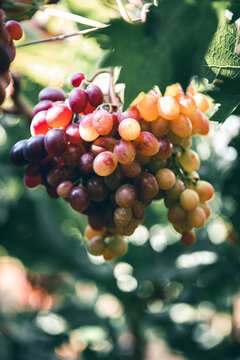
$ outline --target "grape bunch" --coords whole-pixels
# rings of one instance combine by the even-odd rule
[[[19,166],[25,166],[25,185],[30,188],[40,185],[44,185],[49,196],[55,199],[60,197],[66,200],[74,210],[87,216],[89,224],[85,233],[91,253],[95,255],[102,255],[106,261],[122,255],[127,251],[127,244],[124,237],[132,234],[144,217],[146,208],[154,200],[163,199],[165,205],[168,209],[168,218],[177,232],[181,234],[181,242],[185,245],[193,244],[196,238],[193,228],[201,228],[212,213],[207,202],[214,196],[214,190],[211,184],[200,179],[197,171],[201,163],[196,152],[190,149],[192,135],[206,135],[209,131],[209,120],[204,113],[209,109],[209,102],[205,95],[196,92],[191,84],[187,89],[186,95],[179,84],[168,86],[163,97],[158,89],[139,94],[129,109],[123,112],[120,107],[104,103],[104,96],[101,89],[96,85],[87,81],[83,73],[74,73],[71,80],[73,88],[67,96],[61,88],[49,87],[39,92],[39,103],[33,108],[33,117],[30,128],[32,137],[16,143],[11,150],[10,157],[13,164]]]
[[[6,89],[11,81],[11,75],[9,69],[10,63],[14,60],[16,53],[16,49],[13,40],[18,40],[23,36],[23,31],[21,25],[17,22],[13,20],[7,21],[5,24],[5,15],[4,11],[0,8],[0,104],[2,104],[6,96]]]

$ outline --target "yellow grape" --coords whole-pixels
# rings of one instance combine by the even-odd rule
[[[197,184],[194,189],[198,194],[201,202],[205,202],[210,200],[213,198],[214,194],[214,189],[212,185],[208,182],[203,180],[199,180],[197,183]]]
[[[108,245],[108,247],[111,253],[115,256],[122,256],[127,252],[127,248],[128,248],[127,244],[123,237],[124,236],[116,235],[110,238]]]
[[[192,230],[192,226],[189,224],[187,220],[184,221],[180,224],[172,224],[173,227],[175,231],[181,234],[182,234],[187,231],[191,231]]]
[[[156,178],[160,189],[165,190],[167,190],[173,187],[176,181],[176,177],[174,173],[170,169],[166,168],[162,168],[164,169],[160,169],[155,175]]]
[[[169,132],[170,128],[170,121],[167,120],[161,117],[158,117],[158,119],[152,122],[151,123],[150,125],[151,131],[155,136],[159,138],[165,135]]]
[[[164,96],[159,99],[158,102],[159,115],[165,119],[169,120],[173,120],[178,118],[180,113],[180,107],[178,102],[171,96]]]
[[[175,98],[176,97],[184,95],[183,89],[182,88],[180,84],[178,83],[171,85],[166,87],[166,90],[164,96],[170,96]]]
[[[204,210],[206,217],[206,221],[211,215],[211,210],[210,206],[206,203],[204,202],[200,202],[199,204],[199,208],[200,207]]]
[[[196,91],[195,87],[191,84],[187,87],[186,93],[187,91],[187,95],[188,94],[194,95],[196,92]]]
[[[109,151],[103,151],[96,156],[93,162],[93,169],[96,174],[100,176],[107,176],[113,173],[115,170],[117,166],[117,161],[113,153]]]
[[[188,221],[191,226],[196,228],[200,228],[205,225],[206,220],[206,216],[204,211],[201,207],[197,206],[196,208],[188,212]]]
[[[114,255],[109,248],[106,248],[102,255],[103,255],[104,260],[109,261],[113,260],[115,257]]]
[[[172,120],[170,126],[173,133],[181,138],[184,138],[190,136],[192,132],[192,124],[189,118],[185,115],[180,114],[179,118],[175,119],[177,120]]]
[[[138,109],[141,115],[145,120],[150,122],[153,121],[157,119],[159,115],[158,106],[158,101],[159,97],[157,94],[155,95],[152,93],[148,93],[150,94],[145,94],[145,96],[141,98],[140,102],[138,104]]]
[[[210,107],[210,103],[208,99],[204,94],[200,93],[196,93],[193,95],[197,108],[204,113],[208,111]]]
[[[141,129],[140,125],[138,121],[132,118],[128,118],[123,120],[122,120],[120,124],[119,123],[118,131],[120,135],[122,138],[123,139],[127,141],[135,140],[139,136]]]
[[[180,196],[180,201],[181,205],[185,210],[190,211],[194,209],[198,206],[199,202],[199,198],[198,194],[195,190],[189,189],[187,189],[183,191]]]
[[[188,149],[187,149],[179,156],[178,160],[181,165],[186,171],[191,172],[198,170],[198,169],[200,165],[200,160],[198,155],[195,151]]]
[[[190,136],[189,137],[183,138],[180,144],[180,145],[186,149],[190,147],[192,143],[192,140]]]
[[[183,114],[188,116],[189,115],[193,114],[197,109],[197,107],[194,99],[192,95],[190,94],[186,94],[188,95],[179,99],[180,111]]]

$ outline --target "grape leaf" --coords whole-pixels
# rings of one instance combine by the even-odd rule
[[[219,27],[208,50],[206,57],[205,72],[204,76],[207,77],[210,83],[216,80],[220,80],[214,88],[207,93],[213,98],[214,103],[220,103],[221,105],[218,111],[213,114],[210,120],[216,120],[222,123],[237,108],[240,103],[240,53],[237,53],[236,49],[237,35],[237,25],[226,20],[224,24]]]
[[[140,91],[149,91],[154,85],[158,85],[162,91],[168,85],[179,81],[185,89],[192,76],[198,74],[202,65],[208,46],[217,27],[217,20],[215,12],[212,8],[209,1],[203,1],[195,3],[190,3],[184,0],[162,0],[157,7],[151,6],[146,23],[138,23],[130,24],[125,22],[121,19],[113,20],[108,28],[100,29],[98,32],[90,36],[95,36],[101,48],[108,51],[102,63],[103,67],[113,67],[117,66],[121,67],[120,76],[118,82],[126,84],[125,93],[125,108],[129,106],[133,99],[137,96]]]
[[[18,21],[27,20],[31,18],[44,2],[44,0],[33,0],[29,1],[25,0],[18,1],[20,0],[2,0],[1,3],[1,7],[5,12],[8,21],[9,20],[16,20]]]

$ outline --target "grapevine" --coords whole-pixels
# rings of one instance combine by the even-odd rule
[[[107,98],[98,86],[87,80],[83,73],[74,73],[71,80],[73,88],[68,95],[61,88],[49,87],[39,92],[39,102],[34,108],[30,129],[32,137],[20,141],[13,146],[10,155],[12,163],[17,166],[25,166],[25,185],[30,188],[40,185],[44,186],[49,196],[54,199],[61,197],[67,201],[74,210],[87,216],[89,225],[85,231],[91,253],[95,255],[103,255],[105,260],[111,260],[118,256],[124,255],[127,250],[126,236],[131,236],[144,217],[146,208],[155,200],[162,199],[168,211],[168,218],[176,232],[180,233],[182,245],[189,245],[195,242],[196,238],[193,228],[202,228],[212,212],[207,202],[214,196],[214,190],[211,184],[199,178],[197,171],[201,163],[196,152],[190,149],[192,136],[209,134],[209,120],[205,114],[209,109],[210,105],[206,96],[196,92],[191,84],[185,94],[180,84],[174,84],[167,87],[163,96],[157,88],[147,93],[141,92],[132,103],[129,109],[123,112],[121,106],[106,102]]]

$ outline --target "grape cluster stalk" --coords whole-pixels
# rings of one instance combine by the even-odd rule
[[[5,22],[5,15],[4,11],[0,8],[0,105],[2,104],[6,96],[6,89],[10,86],[12,78],[9,69],[10,64],[14,59],[16,55],[16,48],[13,40],[19,40],[23,35],[23,31],[21,25],[17,22],[13,20],[8,20],[10,21]]]
[[[210,105],[206,96],[196,92],[193,86],[189,85],[185,94],[179,83],[167,87],[164,96],[157,90],[139,94],[128,110],[123,112],[120,107],[104,103],[103,91],[96,84],[86,81],[84,73],[75,73],[70,80],[73,88],[67,96],[62,89],[53,87],[44,88],[39,94],[39,103],[33,108],[33,117],[30,128],[32,137],[20,141],[13,146],[10,155],[12,163],[17,166],[25,166],[25,185],[30,188],[40,185],[44,185],[48,194],[53,199],[60,197],[66,200],[74,210],[88,216],[88,225],[85,233],[92,255],[102,255],[106,261],[124,255],[127,250],[126,236],[131,236],[144,217],[146,208],[155,200],[162,199],[168,210],[168,218],[175,230],[181,234],[181,241],[185,246],[195,242],[196,237],[193,229],[203,227],[211,212],[208,202],[214,195],[214,190],[211,184],[199,178],[197,171],[201,163],[196,152],[190,149],[192,136],[209,134],[209,120],[205,114]]]

